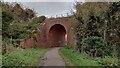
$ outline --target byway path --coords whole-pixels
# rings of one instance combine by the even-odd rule
[[[41,59],[40,66],[65,66],[65,63],[61,56],[60,56],[58,52],[59,48],[53,48],[51,49],[45,53],[45,54]]]

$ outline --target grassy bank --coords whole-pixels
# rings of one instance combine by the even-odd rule
[[[112,57],[108,56],[104,58],[94,58],[94,60],[98,62],[100,64],[106,66],[110,66],[116,68],[118,67],[119,61],[118,63],[119,59],[116,57]]]
[[[0,53],[0,68],[1,68],[2,64],[2,53]]]
[[[1,68],[2,64],[2,36],[0,34],[0,68]]]
[[[65,61],[67,66],[100,66],[97,62],[91,59],[88,59],[83,56],[79,53],[73,50],[74,49],[66,48],[60,48],[59,53],[60,51],[61,56],[63,57]]]
[[[44,53],[45,53],[47,49],[33,48],[31,49],[23,49],[16,51],[11,52],[6,54],[1,57],[3,57],[2,62],[3,60],[3,66],[37,66],[38,65],[40,61],[40,57],[42,57]]]

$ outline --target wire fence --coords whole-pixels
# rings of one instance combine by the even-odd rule
[[[64,17],[68,17],[73,15],[73,13],[64,13],[62,14],[58,14],[53,16],[49,16],[46,18],[57,18]]]

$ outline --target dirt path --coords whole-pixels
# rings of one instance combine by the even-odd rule
[[[61,56],[60,56],[58,52],[59,48],[54,48],[52,49],[51,49],[45,53],[45,54],[42,58],[40,64],[40,66],[65,66],[65,63]]]

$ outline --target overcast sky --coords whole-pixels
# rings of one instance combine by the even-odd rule
[[[72,9],[72,11],[75,11],[75,9],[73,5],[75,4],[72,4],[76,1],[84,1],[82,0],[65,0],[67,1],[63,0],[5,0],[3,1],[12,2],[18,2],[22,3],[24,7],[28,7],[29,8],[34,9],[34,12],[35,10],[38,16],[44,15],[48,17],[54,16],[53,17],[57,15],[58,16],[60,16],[62,14],[64,16],[66,16],[68,12],[69,15]]]
[[[102,0],[3,0],[6,2],[21,2],[22,3],[24,7],[28,7],[29,8],[34,9],[34,12],[35,10],[38,16],[44,15],[48,17],[54,16],[58,15],[56,16],[60,16],[62,14],[64,16],[66,16],[68,12],[70,15],[71,10],[75,12],[75,7],[74,9],[73,3],[76,1],[82,2],[87,1],[104,1]],[[117,1],[119,0],[115,0]]]
[[[60,16],[61,14],[66,15],[67,15],[68,12],[70,15],[71,10],[75,11],[75,9],[73,5],[73,2],[23,2],[21,3],[25,6],[23,7],[28,7],[35,10],[37,14],[38,15],[42,16],[40,15],[50,16],[48,17],[53,16],[57,16],[55,15]]]

